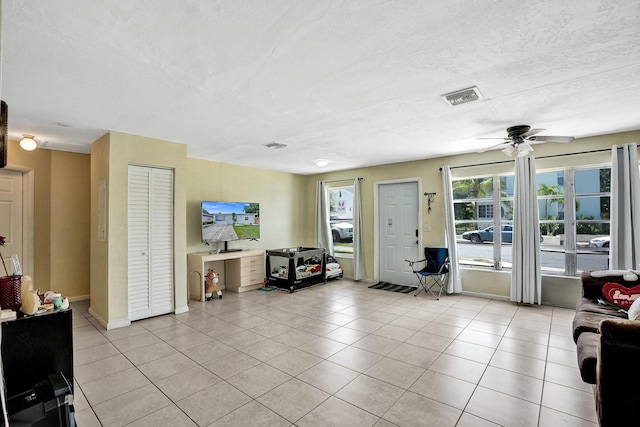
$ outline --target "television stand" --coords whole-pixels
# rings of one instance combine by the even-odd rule
[[[234,248],[228,248],[228,242],[226,241],[224,241],[224,249],[220,251],[220,253],[224,253],[237,252],[241,251],[244,249]]]
[[[233,252],[212,254],[205,252],[187,254],[187,268],[189,272],[189,298],[205,302],[204,287],[204,277],[209,268],[215,269],[220,275],[219,287],[225,291],[242,292],[253,290],[263,286],[265,277],[264,256],[264,250],[243,250]],[[193,271],[199,273],[192,276]]]

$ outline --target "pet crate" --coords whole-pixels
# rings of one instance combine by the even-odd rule
[[[286,289],[292,292],[299,289],[326,282],[326,265],[325,250],[322,248],[313,248],[297,247],[272,250],[267,250],[266,267],[269,286],[275,287],[281,289]]]

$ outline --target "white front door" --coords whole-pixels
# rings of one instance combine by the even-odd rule
[[[379,261],[379,281],[397,284],[416,285],[416,277],[406,260],[417,260],[419,256],[418,243],[419,239],[418,234],[419,208],[418,181],[384,184],[378,187]]]
[[[11,267],[9,260],[13,255],[17,255],[20,263],[24,263],[23,244],[23,177],[21,172],[9,170],[0,170],[0,235],[6,238],[5,246],[0,249],[6,265],[7,271],[6,273],[4,267],[0,265],[0,276],[10,275],[14,273]],[[22,273],[27,274],[23,269]]]

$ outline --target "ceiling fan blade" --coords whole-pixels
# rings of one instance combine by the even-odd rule
[[[565,143],[569,143],[573,142],[575,138],[571,136],[533,136],[527,139],[531,140],[529,141],[542,142],[546,142]]]
[[[526,138],[530,136],[534,135],[540,132],[546,130],[541,128],[537,128],[535,129],[531,129],[528,131],[522,134],[521,135],[522,138]]]
[[[510,139],[509,138],[499,137],[478,137],[477,140],[497,140],[510,141]]]
[[[510,143],[507,141],[505,141],[483,149],[477,152],[478,153],[482,153],[488,151],[489,151],[498,147]],[[494,138],[477,138],[480,139],[496,139]]]

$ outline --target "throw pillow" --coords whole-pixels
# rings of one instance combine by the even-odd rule
[[[640,285],[629,288],[614,282],[608,282],[603,285],[602,292],[606,300],[626,310],[630,308],[634,301],[640,298]]]
[[[628,311],[628,318],[631,320],[640,320],[640,298],[639,298],[635,300],[631,306]]]

